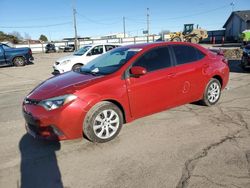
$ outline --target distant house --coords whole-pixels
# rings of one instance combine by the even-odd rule
[[[126,33],[124,37],[124,33],[115,33],[113,34],[106,35],[99,37],[102,39],[111,39],[124,38],[128,37],[128,36]]]
[[[245,30],[250,29],[250,10],[246,10],[242,11],[235,11],[231,13],[231,14],[224,25],[223,28],[225,28],[225,34],[226,40],[237,41],[239,38],[239,34],[240,34]]]

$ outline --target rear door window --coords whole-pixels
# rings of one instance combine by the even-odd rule
[[[98,55],[103,53],[103,45],[101,45],[94,47],[91,51],[91,55]]]
[[[111,49],[116,48],[116,46],[114,45],[105,45],[105,46],[106,51],[113,50]]]
[[[180,65],[193,62],[200,60],[206,56],[199,50],[191,46],[185,45],[173,45],[172,47],[176,58],[177,64],[178,65]]]
[[[135,62],[133,66],[140,66],[146,68],[147,71],[149,72],[157,70],[162,69],[169,67],[171,67],[171,62],[170,55],[168,47],[159,47],[161,48],[157,48],[145,53],[140,59]]]

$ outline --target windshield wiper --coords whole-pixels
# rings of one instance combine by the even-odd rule
[[[89,74],[94,76],[98,76],[103,74],[99,72],[85,71],[87,70],[81,71],[82,70],[78,71],[83,74]]]

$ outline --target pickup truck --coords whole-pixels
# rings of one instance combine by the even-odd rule
[[[26,47],[24,48],[13,48],[8,46],[8,45],[0,43],[0,66],[6,66],[10,65],[19,66],[23,66],[30,63],[34,60],[31,49]]]

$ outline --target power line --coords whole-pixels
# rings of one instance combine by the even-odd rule
[[[81,14],[80,14],[77,12],[78,15],[88,21],[95,24],[104,25],[113,25],[119,23],[120,23],[120,18],[119,21],[111,22],[113,23],[104,23],[98,20],[95,20]],[[115,20],[117,20],[116,18]]]
[[[31,26],[0,26],[2,28],[39,28],[52,27],[56,26],[65,25],[72,24],[72,22],[65,22],[63,23],[54,24],[46,25],[41,25],[33,26],[35,25]]]
[[[229,7],[229,5],[225,5],[220,7],[219,7],[205,11],[199,12],[192,14],[182,16],[178,17],[167,18],[153,19],[156,20],[164,20],[162,19],[167,20],[173,20],[180,19],[184,18],[191,17],[199,15],[205,14],[216,11],[222,9],[226,8],[224,7]]]

